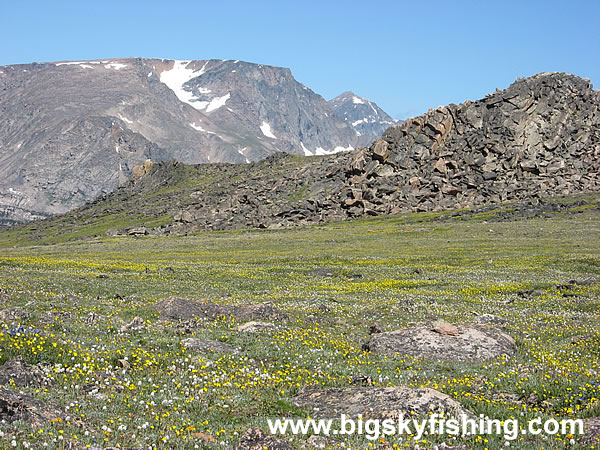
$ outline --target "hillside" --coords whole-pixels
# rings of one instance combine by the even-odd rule
[[[114,234],[179,234],[199,231],[247,228],[273,228],[343,220],[347,218],[401,213],[486,208],[507,202],[536,204],[544,198],[600,191],[600,146],[600,95],[587,81],[572,75],[552,73],[516,81],[512,86],[478,101],[440,108],[391,128],[370,147],[351,152],[312,158],[288,155],[273,156],[261,162],[244,165],[223,164],[188,166],[174,162],[153,165],[145,175],[69,215],[31,225],[27,230],[44,232],[52,228],[60,232],[88,227],[88,236],[95,224],[103,224],[96,232]],[[136,225],[146,228],[131,231]]]
[[[229,60],[178,61],[140,58],[26,64],[0,67],[0,225],[22,222],[66,212],[115,189],[130,177],[134,166],[150,159],[156,162],[174,160],[189,164],[221,162],[242,163],[259,160],[279,152],[309,155],[334,153],[359,147],[358,135],[352,127],[336,117],[330,105],[320,96],[294,79],[289,69]],[[370,139],[375,140],[381,134],[373,134]]]

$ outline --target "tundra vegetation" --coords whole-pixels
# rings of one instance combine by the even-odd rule
[[[235,446],[248,428],[267,429],[267,417],[309,417],[313,412],[293,400],[302,389],[356,385],[430,387],[449,395],[471,412],[499,419],[518,418],[523,426],[528,418],[592,418],[600,416],[600,239],[598,195],[587,196],[587,207],[576,206],[527,218],[500,219],[508,206],[478,214],[453,216],[453,212],[397,215],[277,230],[246,230],[196,233],[185,236],[87,237],[81,232],[76,241],[47,235],[42,245],[25,237],[23,227],[0,232],[0,365],[21,356],[35,378],[18,386],[15,380],[6,381],[4,388],[24,393],[44,403],[61,408],[64,414],[47,421],[16,420],[0,425],[0,447],[35,448],[135,447],[140,448],[216,448]],[[484,314],[493,314],[516,342],[516,355],[483,361],[441,362],[417,356],[380,354],[363,350],[371,325],[383,332],[441,320],[460,326],[471,323]],[[244,323],[231,313],[176,322],[161,314],[156,305],[172,296],[209,301],[217,305],[253,305],[267,302],[284,317],[256,333],[237,330]],[[470,448],[499,448],[507,445],[502,436],[425,436],[418,442],[408,434],[372,441],[360,436],[345,437],[350,448],[425,447],[463,443]],[[589,448],[579,436],[522,435],[509,446],[519,448]],[[284,436],[293,447],[300,447],[309,436]],[[211,352],[206,342],[222,342]]]

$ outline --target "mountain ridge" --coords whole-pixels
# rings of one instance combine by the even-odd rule
[[[72,214],[38,226],[76,224],[80,219],[92,224],[99,217],[129,217],[134,210],[138,216],[135,223],[146,226],[142,234],[178,234],[201,231],[254,227],[274,228],[407,212],[434,211],[483,207],[508,202],[535,202],[548,197],[600,191],[600,92],[594,89],[589,81],[570,74],[545,73],[524,79],[520,79],[504,90],[496,92],[480,100],[444,106],[390,128],[370,146],[355,151],[314,158],[279,154],[249,165],[224,164],[191,166],[174,163],[157,164],[144,176]],[[111,234],[126,234],[129,227],[124,224],[110,230]]]
[[[325,99],[294,79],[290,69],[230,60],[205,60],[183,61],[143,58],[114,58],[104,60],[55,62],[5,66],[0,68],[0,169],[0,224],[32,220],[66,212],[116,188],[128,179],[133,168],[147,159],[162,161],[173,159],[186,163],[227,162],[244,163],[259,160],[279,151],[300,154],[324,154],[355,149],[358,141],[352,128],[336,117]]]

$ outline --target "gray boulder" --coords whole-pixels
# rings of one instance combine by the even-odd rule
[[[442,413],[448,416],[458,417],[463,414],[470,416],[473,415],[450,396],[430,388],[412,388],[404,386],[394,387],[377,388],[367,387],[350,387],[319,389],[311,388],[303,390],[292,399],[297,406],[312,409],[311,416],[318,418],[324,418],[339,417],[342,413],[352,417],[361,416],[366,419],[396,419],[400,416],[408,417],[412,415],[423,416],[433,413]]]
[[[368,351],[380,354],[391,355],[398,354],[431,360],[450,361],[483,361],[504,355],[511,356],[515,354],[516,348],[514,339],[504,331],[485,325],[457,326],[458,335],[437,332],[431,326],[420,325],[383,333],[373,334],[363,348]]]

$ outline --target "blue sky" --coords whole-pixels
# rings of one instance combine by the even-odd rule
[[[529,76],[542,71],[563,71],[589,78],[600,88],[600,1],[485,1],[326,1],[226,1],[120,1],[26,1],[0,0],[0,65],[61,60],[75,60],[135,56],[177,59],[236,59],[291,68],[295,77],[328,100],[348,89],[375,102],[394,117],[417,115],[431,107],[481,98],[496,88],[504,89],[518,77]]]

